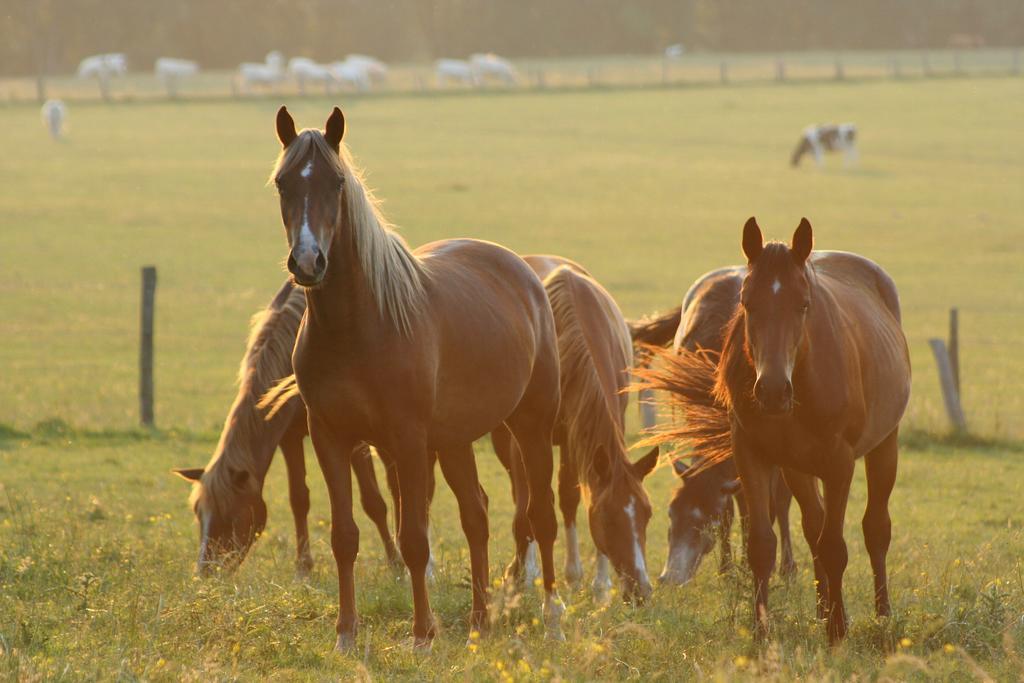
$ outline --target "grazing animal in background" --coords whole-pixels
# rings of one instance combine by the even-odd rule
[[[127,62],[124,53],[108,53],[86,57],[80,62],[77,72],[78,78],[96,78],[102,80],[124,75],[127,71]]]
[[[706,409],[715,409],[714,385],[707,372],[688,372],[688,364],[714,358],[721,352],[724,334],[739,305],[742,282],[747,272],[744,266],[731,266],[712,271],[698,278],[685,294],[681,308],[634,328],[633,335],[663,343],[666,335],[658,326],[659,319],[678,320],[671,353],[658,354],[658,369],[637,371],[646,383],[672,395],[685,394],[692,410],[695,403]],[[680,482],[669,504],[669,548],[665,567],[659,579],[663,583],[681,585],[692,580],[703,557],[713,549],[716,529],[722,545],[720,572],[728,570],[732,563],[730,535],[734,514],[732,501],[735,496],[742,516],[746,517],[746,509],[738,481],[735,463],[730,459],[708,466],[698,452],[689,467],[679,458],[672,463]],[[788,514],[792,496],[776,468],[773,481],[772,512],[778,522],[782,545],[781,575],[792,575],[796,568],[792,550]],[[685,381],[692,377],[698,381],[690,383]]]
[[[829,124],[817,126],[811,126],[805,129],[791,157],[791,166],[798,166],[803,156],[809,153],[813,155],[817,166],[821,167],[824,161],[823,156],[824,151],[841,151],[844,155],[844,165],[854,164],[858,158],[858,153],[856,145],[857,131],[856,126],[850,122],[842,124]]]
[[[682,58],[685,53],[685,46],[681,43],[676,43],[665,48],[664,53],[664,58],[671,60],[677,60]]]
[[[283,80],[285,74],[283,54],[276,50],[268,53],[263,63],[243,63],[239,66],[238,75],[240,88],[244,91],[253,86],[264,86],[271,87]]]
[[[476,70],[470,62],[464,60],[448,59],[440,59],[435,62],[435,75],[439,85],[451,82],[458,84],[474,86],[479,85],[479,76]]]
[[[368,90],[372,84],[372,79],[366,67],[356,62],[352,62],[346,60],[332,63],[326,66],[335,83],[348,86],[360,92]]]
[[[156,76],[164,85],[170,97],[175,97],[180,80],[199,73],[199,65],[193,61],[182,59],[161,57],[157,59],[154,66],[154,72]]]
[[[44,125],[53,139],[59,141],[63,140],[65,123],[67,118],[67,108],[63,101],[58,99],[50,99],[45,102],[41,109],[41,117]]]
[[[289,60],[287,70],[289,74],[298,84],[300,93],[305,93],[306,83],[318,83],[322,85],[325,93],[329,92],[335,80],[332,69],[328,66],[320,64],[311,59],[303,57],[294,57]]]
[[[491,53],[477,53],[470,56],[469,62],[476,76],[478,82],[494,79],[509,85],[516,85],[519,80],[518,72],[510,61]]]
[[[598,552],[594,591],[602,597],[610,589],[609,560],[623,583],[623,598],[645,600],[652,593],[646,565],[646,529],[652,508],[642,482],[658,462],[657,447],[635,463],[629,462],[625,440],[625,414],[633,356],[628,327],[612,296],[579,265],[557,256],[524,256],[524,260],[542,277],[554,315],[560,361],[561,403],[553,439],[559,447],[559,499],[565,530],[567,550],[565,571],[568,582],[577,583],[583,576],[576,526],[576,516],[582,490],[588,493],[587,505],[591,534]],[[528,562],[527,551],[531,542],[526,514],[525,481],[515,443],[505,430],[491,434],[495,451],[512,476],[517,511],[514,523],[516,556],[508,571],[510,577],[518,576]]]
[[[348,54],[344,61],[352,67],[360,69],[373,82],[382,82],[387,80],[389,71],[387,65],[380,60],[371,56],[359,54]]]
[[[734,457],[749,513],[748,558],[754,577],[754,616],[758,639],[769,635],[768,582],[775,560],[776,538],[771,525],[771,487],[774,468],[779,466],[801,509],[803,529],[814,559],[819,617],[827,620],[828,642],[835,644],[846,636],[847,623],[841,588],[848,557],[842,529],[856,459],[865,458],[868,505],[861,523],[874,577],[875,610],[878,617],[891,614],[885,561],[892,533],[887,501],[895,483],[898,455],[898,428],[910,393],[910,363],[895,283],[875,262],[848,252],[813,251],[812,225],[803,218],[790,244],[765,241],[754,217],[744,226],[742,244],[749,266],[741,290],[741,305],[726,331],[722,353],[716,364],[705,363],[703,381],[713,383],[719,402],[709,411],[696,402],[688,420],[695,448],[711,463]],[[824,504],[817,488],[816,477],[823,483]]]
[[[528,483],[528,517],[541,554],[545,594],[543,618],[549,638],[564,639],[560,622],[564,608],[555,586],[553,547],[557,529],[551,486],[553,467],[551,438],[560,402],[558,352],[550,303],[540,279],[520,257],[496,244],[468,239],[442,240],[411,251],[387,223],[342,143],[346,120],[336,107],[321,130],[298,131],[284,106],[278,112],[276,127],[282,149],[271,177],[280,193],[281,212],[289,247],[288,268],[295,282],[306,289],[307,308],[292,355],[297,385],[308,412],[310,434],[328,489],[332,516],[331,539],[340,578],[336,649],[348,651],[354,646],[357,626],[353,569],[360,535],[352,516],[350,455],[360,442],[372,443],[396,467],[400,498],[399,546],[410,575],[414,602],[414,647],[429,648],[436,631],[424,577],[429,554],[427,476],[435,452],[458,505],[470,549],[473,601],[469,626],[476,631],[488,625],[487,498],[478,480],[472,442],[504,423],[517,441]]]
[[[305,482],[304,438],[308,432],[305,408],[297,394],[276,405],[273,415],[267,419],[260,400],[268,390],[292,372],[291,353],[306,304],[303,290],[286,281],[266,310],[254,316],[246,351],[239,370],[239,390],[226,419],[217,448],[206,467],[175,469],[175,473],[194,484],[190,500],[200,529],[200,547],[196,570],[203,576],[218,568],[231,571],[243,560],[254,541],[263,531],[267,516],[262,494],[265,477],[277,448],[281,449],[287,469],[290,502],[296,531],[296,568],[301,575],[308,574],[313,565],[308,534],[309,491]],[[378,486],[369,449],[362,443],[352,455],[352,469],[358,481],[364,510],[378,528],[389,563],[399,566],[401,561],[388,527],[387,508]]]

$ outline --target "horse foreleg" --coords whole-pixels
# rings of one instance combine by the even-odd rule
[[[488,539],[489,533],[487,512],[488,500],[485,492],[479,483],[474,453],[471,443],[463,447],[442,452],[439,458],[442,472],[458,502],[462,527],[470,549],[472,596],[473,603],[470,620],[471,638],[473,631],[483,631],[487,626],[487,613],[489,581],[488,576]]]
[[[773,510],[779,530],[781,546],[781,563],[779,569],[780,575],[787,577],[794,575],[797,570],[792,547],[792,539],[789,522],[789,513],[792,499],[792,495],[780,471],[775,472],[773,484]]]
[[[308,576],[313,565],[309,544],[308,517],[310,506],[309,490],[306,483],[306,472],[304,456],[303,441],[307,430],[304,421],[306,416],[303,412],[286,431],[279,444],[285,461],[289,490],[289,500],[293,515],[296,534],[296,572],[301,576]]]
[[[387,519],[387,507],[380,490],[375,471],[371,453],[367,444],[363,443],[358,446],[352,455],[352,467],[359,489],[362,506],[367,515],[375,525],[379,533],[388,562],[392,566],[401,566],[401,559],[391,535]]]
[[[505,571],[505,581],[516,582],[523,578],[532,582],[539,574],[536,567],[536,557],[528,558],[531,549],[532,533],[527,513],[528,493],[529,489],[518,446],[508,428],[502,424],[491,433],[492,444],[496,455],[509,475],[514,508],[513,526],[514,556]],[[536,550],[534,544],[533,549],[534,555]],[[524,568],[527,574],[524,578]]]
[[[769,635],[770,624],[768,612],[768,582],[774,567],[776,551],[776,537],[773,531],[770,515],[771,481],[772,468],[756,455],[737,435],[734,427],[733,439],[735,459],[748,512],[749,532],[747,543],[748,559],[754,578],[754,614],[756,638],[761,642]]]
[[[891,538],[891,520],[889,514],[888,501],[896,480],[898,456],[898,430],[894,430],[885,440],[865,457],[867,480],[868,501],[862,524],[866,547],[868,551],[874,576],[876,615],[881,616],[889,616],[891,610],[890,606],[887,583],[886,558]]]
[[[815,477],[789,469],[782,469],[785,483],[800,507],[802,531],[811,552],[815,576],[816,600],[816,610],[818,619],[824,619],[826,615],[828,578],[818,551],[818,542],[824,522],[824,508]]]
[[[719,566],[719,574],[722,575],[726,574],[733,569],[733,560],[731,544],[731,531],[735,515],[734,503],[733,496],[729,496],[726,501],[717,529],[720,542],[720,550],[721,554]]]
[[[580,501],[580,491],[578,470],[567,445],[562,444],[559,448],[560,455],[559,460],[558,480],[559,488],[559,504],[563,518],[566,537],[565,579],[570,585],[575,586],[582,580],[583,573],[579,545],[576,521],[577,512]]]
[[[357,625],[353,566],[358,553],[359,531],[352,514],[351,459],[352,450],[358,443],[354,440],[346,439],[331,430],[327,423],[311,414],[309,418],[309,431],[327,487],[331,509],[331,538],[332,550],[337,564],[339,587],[339,613],[336,626],[337,636],[336,649],[343,652],[351,650],[355,645]]]

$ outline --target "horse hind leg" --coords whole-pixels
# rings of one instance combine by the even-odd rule
[[[891,522],[888,506],[889,499],[896,480],[898,455],[898,430],[894,430],[885,440],[865,457],[868,499],[862,525],[866,548],[869,554],[874,579],[876,615],[881,616],[889,616],[891,611],[888,592],[886,562],[887,553],[891,539]]]
[[[506,422],[519,446],[528,485],[527,513],[541,559],[545,597],[543,615],[547,639],[565,640],[561,625],[561,618],[565,608],[556,590],[553,550],[557,529],[553,492],[551,486],[553,471],[552,435],[559,402],[558,361],[552,344],[549,354],[539,354],[534,365],[534,372],[527,390],[516,409]]]
[[[390,531],[387,519],[387,507],[380,490],[377,480],[371,453],[369,447],[364,443],[357,447],[352,456],[352,468],[356,478],[364,511],[376,527],[380,536],[389,565],[394,566],[401,566],[401,560]]]
[[[488,518],[487,514],[488,498],[479,483],[474,453],[471,443],[463,447],[447,450],[439,454],[441,470],[458,503],[462,526],[469,545],[471,562],[472,608],[470,620],[471,633],[485,630],[487,623],[488,587]]]

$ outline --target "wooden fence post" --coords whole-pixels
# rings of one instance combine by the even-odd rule
[[[959,351],[958,316],[958,309],[954,307],[950,309],[949,326],[949,335],[947,347],[954,383],[958,396],[961,394]]]
[[[892,57],[891,63],[892,77],[897,80],[901,78],[901,66],[900,61],[898,57]]]
[[[922,70],[924,77],[929,77],[932,75],[929,57],[927,52],[922,52]]]
[[[1014,75],[1019,75],[1021,70],[1020,67],[1020,48],[1015,48],[1012,53],[1012,58],[1011,73]]]
[[[776,81],[780,82],[784,82],[786,78],[785,69],[785,62],[781,59],[776,60]]]
[[[722,60],[720,64],[720,81],[723,85],[728,83],[728,65],[726,61]]]
[[[139,398],[140,402],[140,420],[142,425],[152,427],[154,423],[154,391],[153,370],[154,348],[154,319],[155,293],[157,277],[156,266],[143,266],[142,271],[141,328],[140,337],[140,354],[139,358],[140,368]]]
[[[843,64],[841,56],[837,56],[835,62],[835,80],[840,81],[844,80],[845,77]]]
[[[950,314],[948,343],[938,338],[929,339],[929,343],[936,361],[945,409],[955,431],[959,433],[967,433],[967,426],[961,400],[961,387],[959,367],[959,349],[958,308],[951,308]]]

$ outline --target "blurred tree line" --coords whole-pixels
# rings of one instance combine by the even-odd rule
[[[4,75],[52,74],[72,72],[82,57],[101,52],[125,52],[132,70],[148,70],[158,55],[195,59],[205,68],[232,68],[242,61],[259,61],[273,48],[289,56],[303,55],[322,61],[339,59],[351,52],[370,54],[388,61],[427,61],[441,57],[461,57],[477,51],[493,51],[510,57],[653,53],[679,42],[691,50],[725,51],[830,50],[1024,44],[1024,0],[663,0],[4,0],[0,5],[0,71]]]

